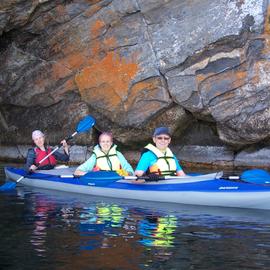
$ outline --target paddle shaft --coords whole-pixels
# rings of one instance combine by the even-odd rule
[[[37,167],[39,167],[40,164],[49,157],[56,151],[61,147],[57,146],[55,149],[48,154],[39,162]],[[25,176],[21,176],[20,178],[16,180],[16,183],[20,182],[24,177],[25,179]]]
[[[149,176],[145,175],[143,176],[124,176],[123,179],[126,180],[137,180],[141,179],[151,181],[151,180],[151,178]],[[186,178],[182,176],[157,176],[157,179],[153,180],[152,181],[166,180],[171,179],[177,179]]]
[[[78,123],[78,124],[75,132],[70,136],[65,139],[67,141],[73,138],[76,134],[88,131],[91,127],[93,127],[95,123],[95,119],[89,115],[85,117]],[[0,191],[5,191],[13,189],[16,187],[16,183],[20,182],[23,179],[27,176],[27,174],[23,176],[22,176],[14,182],[13,181],[13,185],[10,185],[10,183],[6,183],[1,186],[0,187]],[[62,146],[62,144],[61,144],[58,146],[51,152],[42,159],[38,164],[39,165],[46,159],[50,156]]]
[[[55,148],[47,155],[37,164],[39,165],[49,157],[55,152],[63,145],[61,144],[60,144]],[[77,131],[75,132],[70,136],[64,139],[67,141],[71,140],[78,132]]]
[[[138,180],[140,179],[148,181],[157,181],[164,180],[181,179],[185,179],[191,176],[169,176],[171,175],[163,176],[159,176],[158,174],[156,179],[150,179],[152,178],[146,175],[142,175],[144,176],[124,176],[123,179],[126,180]],[[223,173],[222,171],[218,172],[217,172],[215,176],[215,179],[220,179],[222,177]],[[197,177],[195,176],[194,176],[195,178]]]
[[[89,115],[85,117],[81,120],[77,126],[76,130],[73,134],[68,137],[65,138],[66,142],[74,138],[73,137],[79,133],[84,132],[90,129],[95,123],[95,119]],[[60,144],[50,153],[39,162],[39,164],[43,162],[45,160],[50,156],[62,146],[62,144]]]
[[[241,177],[236,175],[231,175],[233,176],[224,177],[224,179],[229,180],[241,180]]]
[[[228,180],[239,182],[243,182],[251,184],[259,185],[263,185],[268,186],[270,185],[270,179],[266,179],[262,177],[263,178],[258,178],[258,177],[253,179],[251,178],[244,178],[240,176],[234,175],[232,176],[223,177],[223,179]]]
[[[48,154],[39,162],[37,167],[44,161],[49,157],[60,148],[59,147],[58,145],[55,149],[54,147],[54,150],[53,150]]]
[[[25,176],[21,176],[20,178],[16,180],[16,183],[20,182],[21,180],[25,178]]]
[[[63,145],[61,144],[59,145],[53,150],[48,154],[39,162],[37,167],[44,161],[49,157],[55,152]],[[77,131],[75,132],[70,136],[65,139],[67,141],[71,140],[78,132]],[[20,182],[24,177],[25,179],[25,176],[21,176],[17,181],[16,179],[16,183]]]

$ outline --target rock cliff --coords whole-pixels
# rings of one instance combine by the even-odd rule
[[[269,1],[262,0],[83,0],[5,0],[0,2],[0,137],[2,145],[27,144],[31,143],[31,131],[38,128],[43,130],[48,134],[50,142],[56,143],[73,130],[80,119],[87,114],[93,115],[98,122],[93,132],[77,138],[76,144],[90,144],[100,130],[112,130],[118,143],[130,149],[136,150],[149,139],[155,126],[168,125],[173,132],[176,146],[191,145],[224,147],[234,154],[247,147],[263,148],[269,146],[270,116],[269,106],[270,102],[270,63],[269,59],[270,45]]]

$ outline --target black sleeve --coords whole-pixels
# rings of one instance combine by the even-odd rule
[[[29,167],[34,164],[35,165],[36,154],[33,148],[29,149],[27,154],[25,167],[26,167],[27,170],[29,170]]]
[[[64,152],[65,153],[58,152],[60,151],[55,151],[53,154],[55,158],[59,161],[65,161],[65,162],[69,161],[69,155],[68,155]]]

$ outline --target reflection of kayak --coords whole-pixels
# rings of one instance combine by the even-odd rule
[[[245,221],[252,222],[250,221],[259,222],[270,223],[269,210],[235,208],[227,207],[222,207],[193,205],[172,203],[148,201],[137,200],[117,198],[96,196],[91,195],[66,192],[56,190],[32,187],[20,186],[15,189],[17,195],[22,199],[29,199],[40,195],[45,196],[47,201],[51,201],[59,205],[63,205],[64,207],[73,208],[79,206],[87,209],[92,207],[92,205],[102,204],[111,205],[117,205],[124,209],[131,209],[132,213],[136,215],[156,216],[159,215],[165,216],[169,214],[173,214],[180,218],[185,217],[185,218],[189,217],[194,218],[194,216],[207,219],[210,216],[214,216],[219,218],[223,217],[231,221]]]
[[[263,185],[258,185],[249,183],[230,181],[222,179],[216,179],[217,174],[210,174],[195,176],[191,176],[179,179],[164,180],[156,182],[149,182],[142,184],[136,184],[126,180],[121,180],[120,176],[116,177],[108,171],[108,177],[106,177],[106,171],[102,173],[103,179],[98,179],[100,174],[92,173],[84,177],[73,177],[72,173],[75,170],[71,168],[48,170],[50,171],[41,171],[27,175],[24,170],[16,168],[5,168],[5,172],[8,179],[15,181],[24,176],[20,183],[29,186],[85,194],[121,198],[144,200],[162,202],[167,202],[196,205],[234,207],[247,208],[270,209],[270,187]]]

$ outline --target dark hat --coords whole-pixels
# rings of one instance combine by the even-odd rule
[[[160,127],[156,128],[153,134],[153,137],[163,134],[165,134],[171,136],[169,129],[170,128],[164,127]]]

